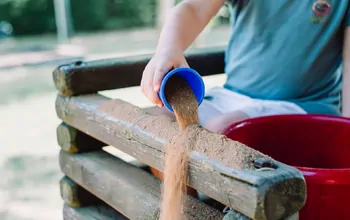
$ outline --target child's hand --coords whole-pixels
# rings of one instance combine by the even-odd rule
[[[171,69],[181,67],[189,67],[183,55],[183,53],[192,43],[209,22],[211,19],[219,10],[224,4],[226,0],[185,0],[187,1],[182,1],[174,7],[162,29],[159,40],[155,56],[151,60],[146,67],[143,73],[141,84],[142,91],[152,102],[162,108],[163,104],[159,98],[157,93],[159,92],[162,79]]]
[[[143,73],[141,83],[141,87],[142,91],[146,97],[159,107],[163,107],[164,106],[162,102],[159,98],[157,93],[160,91],[160,86],[163,78],[171,69],[181,67],[189,67],[182,53],[178,51],[168,49],[161,52],[156,52],[156,53],[147,65]]]

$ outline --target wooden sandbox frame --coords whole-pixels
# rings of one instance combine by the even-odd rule
[[[85,62],[81,61],[59,66],[53,73],[54,82],[58,93],[56,101],[56,112],[62,122],[57,129],[57,140],[62,149],[59,156],[60,166],[64,176],[60,183],[61,195],[64,201],[64,220],[88,219],[157,219],[159,214],[160,188],[161,182],[142,167],[128,163],[102,150],[103,146],[112,146],[130,155],[145,164],[161,171],[163,170],[164,143],[177,132],[173,128],[176,123],[166,116],[154,116],[147,113],[142,109],[122,100],[112,100],[99,94],[99,91],[122,88],[139,85],[143,70],[152,55],[147,55],[105,60]],[[296,169],[264,156],[257,152],[253,162],[261,167],[245,169],[225,166],[221,161],[214,160],[194,151],[190,156],[188,185],[236,211],[238,219],[253,219],[270,220],[285,219],[297,216],[297,212],[305,205],[306,187],[302,173]],[[224,73],[224,48],[208,48],[194,51],[186,54],[189,65],[203,76]],[[187,219],[223,219],[224,213],[188,195],[187,207],[185,211]],[[214,146],[219,144],[236,145],[241,155],[247,151],[234,141],[222,141],[224,137],[209,132],[201,127],[193,130],[203,137],[211,136],[213,141],[208,143],[199,139],[194,140],[196,144]],[[113,101],[114,108],[104,112],[100,106]],[[264,169],[265,165],[270,167],[273,163],[273,169]]]

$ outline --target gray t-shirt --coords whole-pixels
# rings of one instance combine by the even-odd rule
[[[226,53],[226,72],[228,76],[225,88],[229,89],[254,98],[262,99],[292,101],[310,113],[331,114],[336,115],[340,114],[340,101],[342,74],[342,52],[344,31],[346,27],[350,25],[349,0],[330,0],[326,1],[316,0],[230,0],[232,30]]]

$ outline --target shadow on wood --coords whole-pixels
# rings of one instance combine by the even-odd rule
[[[61,123],[57,128],[56,132],[57,136],[57,140],[60,147],[65,151],[71,153],[86,152],[88,151],[101,150],[106,144],[97,140],[86,134],[70,126],[65,123]]]
[[[63,210],[63,220],[128,220],[128,218],[127,218],[116,211],[112,208],[105,205],[91,206],[84,207],[80,208],[73,208],[65,204]]]
[[[80,219],[84,220],[103,219],[109,220],[108,219],[126,220],[127,218],[118,212],[96,197],[69,178],[66,176],[61,179],[60,184],[61,196],[65,202],[63,212],[63,216],[65,220],[76,220]]]
[[[67,177],[63,177],[60,182],[60,191],[61,197],[64,201],[67,204],[72,207],[81,207],[90,205],[94,205],[100,202],[99,201],[99,200],[88,191],[83,188]]]

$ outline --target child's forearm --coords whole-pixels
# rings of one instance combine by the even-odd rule
[[[166,53],[171,51],[174,52],[183,53],[192,43],[209,22],[213,16],[217,13],[223,4],[224,4],[225,0],[185,0],[174,7],[162,30],[159,40],[157,48],[157,52],[164,52]]]

